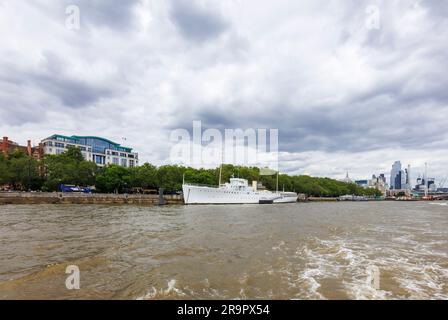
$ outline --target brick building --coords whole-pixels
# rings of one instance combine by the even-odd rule
[[[0,142],[0,152],[4,154],[6,156],[17,150],[21,151],[28,155],[33,157],[38,160],[42,159],[44,154],[43,150],[43,146],[41,143],[36,147],[32,147],[31,143],[31,139],[27,141],[27,146],[22,146],[15,142],[8,139],[10,138],[7,137],[3,137],[3,138]]]

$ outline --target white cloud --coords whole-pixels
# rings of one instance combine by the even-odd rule
[[[448,102],[446,69],[448,62],[446,51],[447,21],[439,13],[445,9],[444,5],[430,1],[292,1],[282,0],[277,2],[248,0],[220,1],[129,1],[113,5],[106,1],[73,1],[81,10],[81,30],[75,31],[65,28],[65,2],[53,0],[30,2],[0,1],[0,92],[1,132],[22,143],[30,137],[36,142],[52,133],[98,135],[122,142],[120,137],[127,137],[127,143],[141,153],[141,159],[159,164],[167,161],[170,147],[168,143],[170,130],[179,127],[190,129],[193,120],[201,120],[207,127],[228,128],[278,128],[280,132],[280,149],[284,155],[281,167],[290,172],[339,177],[349,171],[359,178],[388,170],[395,159],[420,166],[426,161],[433,164],[434,174],[442,177],[446,171],[441,164],[448,162],[448,140],[444,120],[448,115]],[[366,6],[377,3],[381,16],[381,30],[365,29]]]

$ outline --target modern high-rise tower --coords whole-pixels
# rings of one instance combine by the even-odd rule
[[[401,163],[400,161],[396,161],[393,165],[392,167],[390,181],[390,186],[392,190],[398,190],[403,188],[403,187],[406,183],[406,179],[407,177],[402,169]]]
[[[405,168],[405,184],[402,188],[411,190],[412,189],[411,176],[411,168],[410,163],[407,168],[406,170]]]

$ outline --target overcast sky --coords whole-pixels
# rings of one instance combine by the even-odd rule
[[[47,0],[19,1],[0,0],[0,133],[23,145],[29,137],[35,143],[54,133],[102,136],[135,148],[142,160],[161,165],[168,160],[170,146],[168,142],[170,131],[177,128],[191,129],[193,120],[200,120],[205,128],[279,128],[280,166],[283,172],[342,178],[348,170],[353,178],[366,178],[374,174],[389,172],[394,160],[413,165],[414,179],[428,161],[431,175],[444,178],[448,173],[448,49],[448,1],[427,0],[377,1],[342,0],[338,1],[232,0],[140,0],[120,1],[92,0]],[[76,4],[80,10],[80,30],[66,28],[66,6]],[[371,4],[379,9],[379,20],[372,9]]]

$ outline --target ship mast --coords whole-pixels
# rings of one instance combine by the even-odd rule
[[[219,183],[218,187],[221,187],[222,179],[222,170],[224,159],[224,145],[221,141],[222,145],[221,143],[221,162],[219,172]]]
[[[429,196],[428,195],[428,191],[429,185],[428,180],[427,167],[427,163],[425,163],[425,178],[424,176],[425,182],[425,197]]]
[[[276,193],[278,193],[279,189],[279,171],[277,171],[276,184]]]

